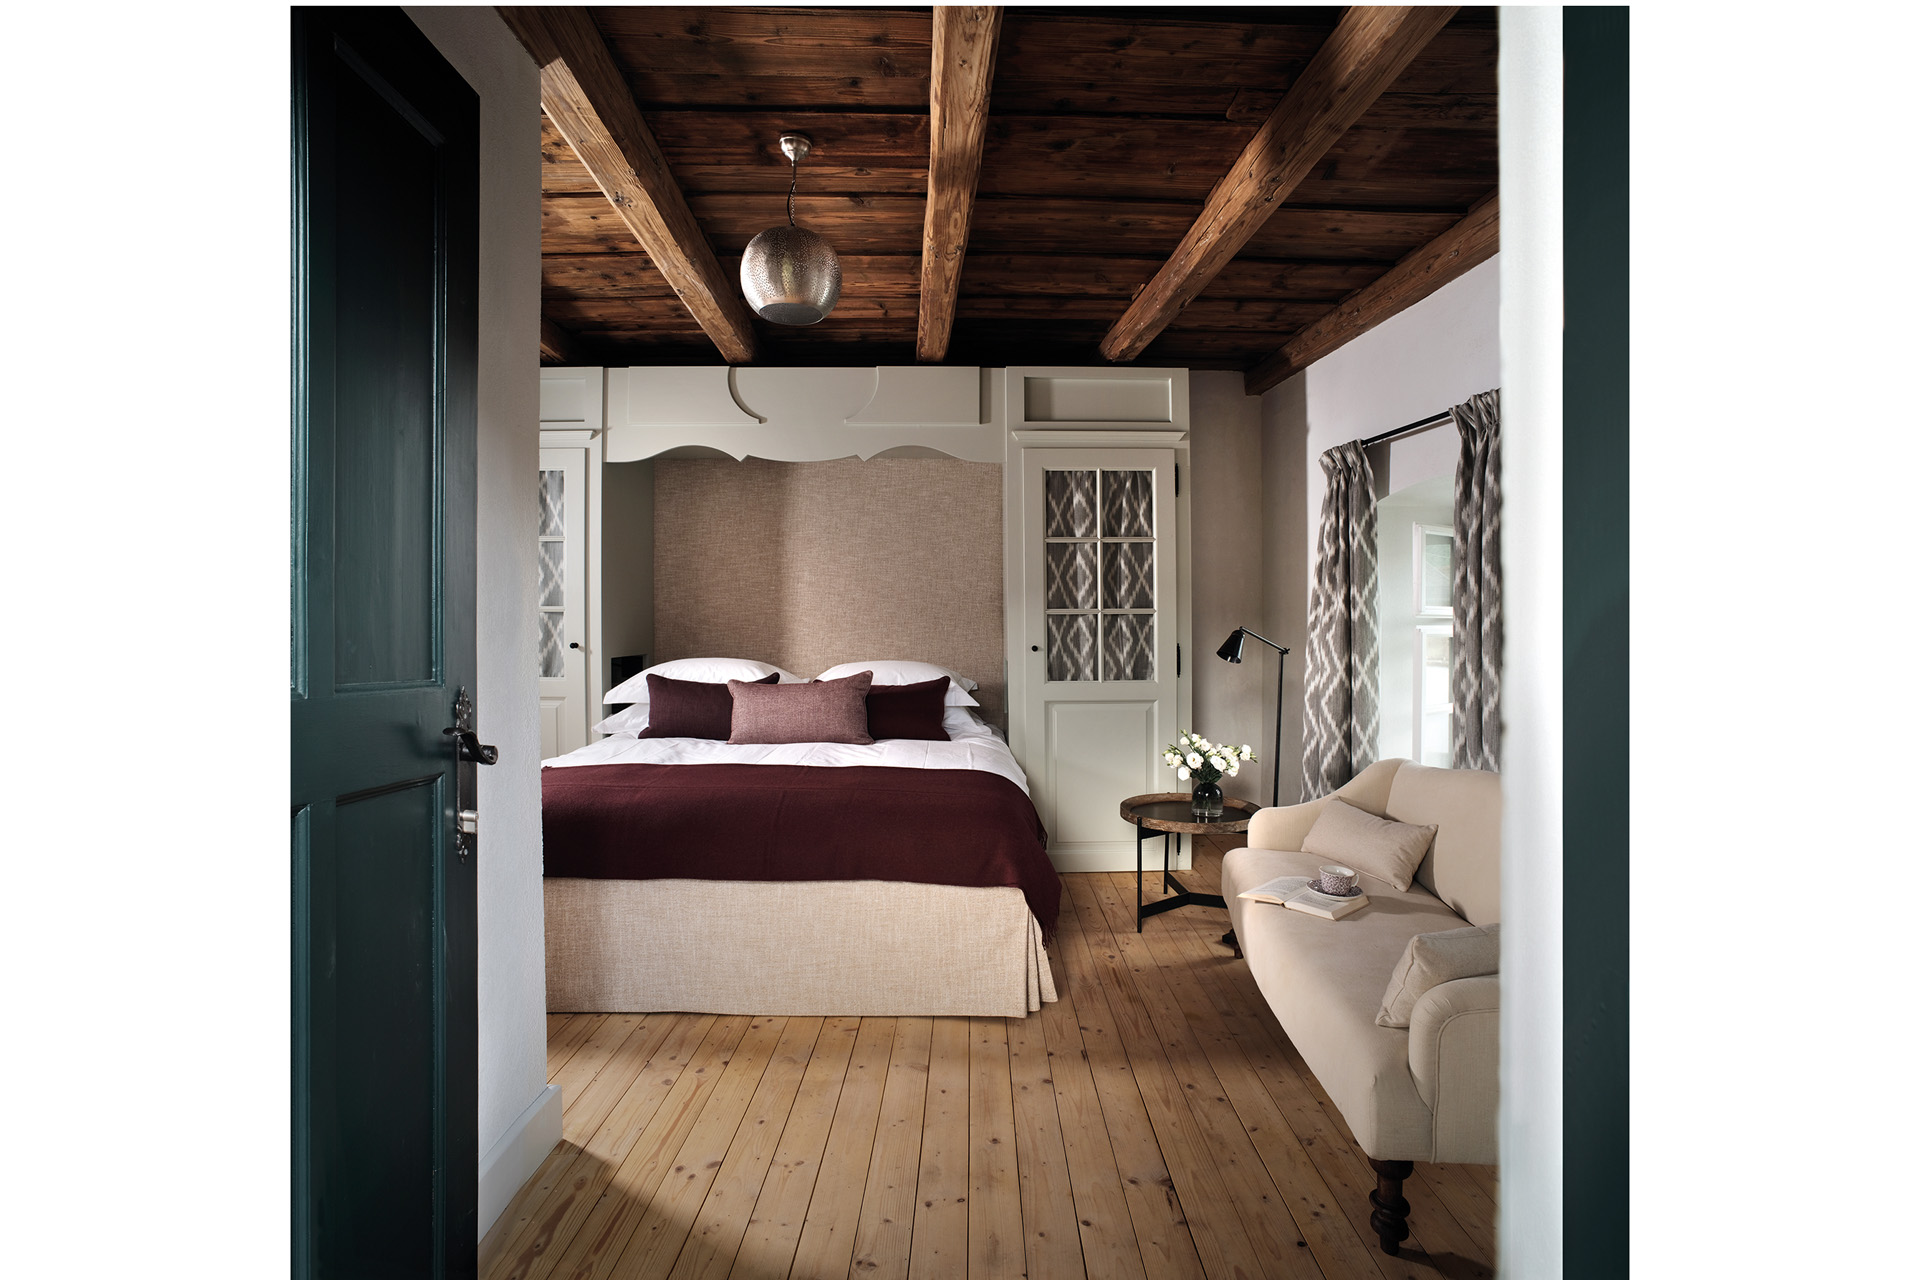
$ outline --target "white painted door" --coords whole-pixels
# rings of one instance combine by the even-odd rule
[[[1120,802],[1129,796],[1172,788],[1158,754],[1177,733],[1177,563],[1173,449],[1028,448],[1022,450],[1021,579],[1023,694],[1010,710],[1020,720],[1013,728],[1056,867],[1065,871],[1130,869],[1134,862],[1134,830],[1117,816]]]
[[[590,712],[587,695],[588,650],[586,538],[588,450],[583,446],[540,449],[538,545],[538,646],[542,759],[551,758],[586,745]]]

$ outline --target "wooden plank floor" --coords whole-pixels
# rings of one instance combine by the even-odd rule
[[[1413,1235],[1396,1259],[1383,1254],[1367,1224],[1373,1176],[1342,1119],[1260,998],[1245,965],[1220,944],[1226,911],[1191,907],[1161,914],[1134,933],[1132,875],[1070,875],[1050,958],[1062,999],[1029,1019],[721,1017],[689,1014],[551,1015],[548,1026],[549,1077],[564,1089],[563,1139],[481,1244],[486,1280],[824,1280],[1062,1280],[1423,1280],[1492,1276],[1497,1182],[1492,1168],[1419,1164],[1406,1185]],[[1216,892],[1224,843],[1201,838],[1188,888]]]

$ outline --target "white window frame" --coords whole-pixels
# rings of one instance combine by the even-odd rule
[[[1425,585],[1427,569],[1424,554],[1425,538],[1429,533],[1442,536],[1454,544],[1454,554],[1458,549],[1453,528],[1415,523],[1412,527],[1413,537],[1412,579],[1413,597],[1413,612],[1420,617],[1453,617],[1452,606],[1433,607],[1426,604]],[[1449,599],[1451,593],[1449,582]]]

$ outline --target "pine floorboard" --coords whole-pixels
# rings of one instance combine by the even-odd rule
[[[692,1013],[548,1015],[548,1073],[563,1090],[563,1138],[481,1242],[481,1276],[502,1280],[1174,1280],[1474,1280],[1494,1274],[1499,1178],[1492,1167],[1418,1164],[1405,1186],[1413,1235],[1393,1258],[1367,1226],[1374,1175],[1344,1122],[1221,937],[1229,925],[1224,909],[1182,907],[1133,928],[1132,874],[1067,875],[1059,928],[1048,949],[1061,999],[1028,1019],[719,1017]],[[1225,841],[1199,838],[1184,883],[1192,891],[1217,892]],[[1164,896],[1150,872],[1146,900]]]

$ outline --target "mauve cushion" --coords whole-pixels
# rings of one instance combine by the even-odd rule
[[[948,741],[950,736],[943,726],[946,693],[951,678],[943,675],[933,680],[912,684],[871,687],[866,702],[869,734],[875,739],[898,739]]]
[[[732,696],[732,719],[730,744],[775,744],[819,742],[862,745],[873,743],[867,724],[867,700],[872,673],[864,672],[839,680],[764,686],[737,681],[727,682]]]
[[[728,683],[696,682],[649,674],[647,680],[650,703],[647,726],[637,736],[641,738],[696,738],[726,740],[731,730],[733,699]],[[778,672],[752,683],[759,685],[773,684],[779,680]]]

